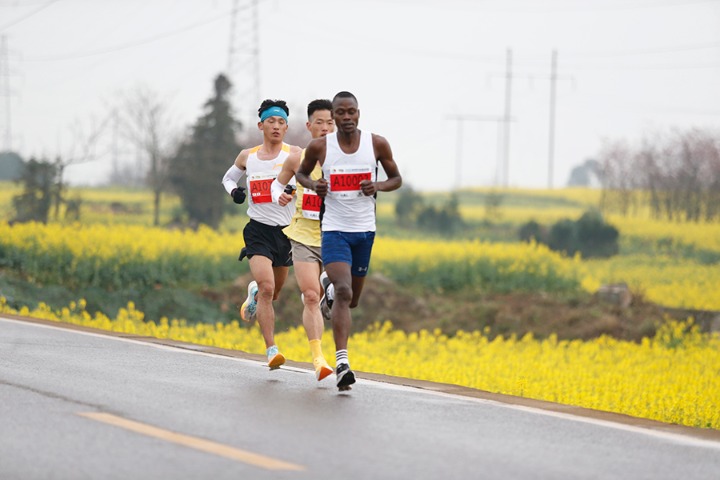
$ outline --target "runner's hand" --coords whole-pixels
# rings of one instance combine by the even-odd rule
[[[328,191],[328,183],[325,178],[321,178],[315,182],[315,188],[313,189],[320,197],[324,197],[327,195]]]
[[[293,197],[293,196],[287,193],[282,193],[278,199],[278,205],[283,206],[285,206],[292,201]]]
[[[245,200],[246,198],[246,194],[245,190],[247,190],[243,187],[238,187],[234,189],[233,188],[231,195],[233,199],[234,202],[238,204],[242,204]]]
[[[377,191],[377,189],[375,183],[369,180],[363,180],[360,182],[360,186],[362,191],[365,196],[370,196],[374,195]]]

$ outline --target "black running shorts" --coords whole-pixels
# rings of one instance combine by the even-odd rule
[[[269,226],[251,219],[244,228],[243,233],[247,257],[251,258],[255,255],[263,256],[270,259],[273,267],[288,267],[293,265],[291,254],[291,245],[289,240],[282,230],[286,226]]]

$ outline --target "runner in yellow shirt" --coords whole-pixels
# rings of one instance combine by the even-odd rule
[[[322,380],[333,372],[322,353],[321,340],[324,328],[323,319],[319,305],[322,290],[319,278],[322,268],[320,218],[321,199],[316,193],[297,184],[296,211],[289,225],[283,231],[290,240],[294,270],[304,304],[302,318],[310,346],[317,380]],[[309,103],[307,109],[308,120],[306,126],[313,138],[319,138],[334,131],[335,126],[332,116],[332,102],[326,99],[318,99]],[[274,200],[281,206],[289,204],[294,197],[285,188],[293,177],[300,163],[287,159],[272,186]],[[319,164],[311,175],[312,179],[319,179],[322,174]]]

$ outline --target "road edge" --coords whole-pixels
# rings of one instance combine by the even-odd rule
[[[357,376],[362,379],[453,395],[478,399],[583,418],[614,423],[669,434],[680,435],[706,441],[720,442],[720,430],[698,428],[641,418],[619,413],[610,412],[540,400],[490,392],[457,385],[405,378],[356,370]],[[119,332],[24,316],[2,313],[0,317],[24,322],[44,325],[96,334],[129,339],[140,342],[144,342],[198,352],[265,362],[266,359],[264,355],[161,338]],[[313,367],[309,362],[288,361],[286,365],[312,371]]]

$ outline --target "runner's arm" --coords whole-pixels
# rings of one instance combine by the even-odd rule
[[[227,171],[222,179],[222,183],[226,191],[232,196],[234,191],[239,187],[239,182],[245,178],[246,172],[247,150],[242,150],[231,167]]]
[[[305,187],[315,191],[319,196],[324,197],[327,193],[327,184],[326,180],[322,178],[314,182],[309,176],[319,161],[321,165],[325,154],[325,137],[312,140],[305,149],[304,157],[296,173],[296,178],[298,182]]]
[[[377,160],[382,166],[388,178],[383,181],[378,181],[374,182],[366,181],[361,182],[362,190],[365,195],[373,195],[378,191],[388,192],[398,189],[402,184],[402,179],[397,165],[393,157],[392,150],[387,140],[383,137],[379,135],[373,134],[373,145]]]

